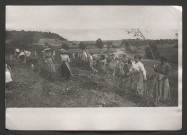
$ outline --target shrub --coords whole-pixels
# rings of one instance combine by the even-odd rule
[[[79,45],[79,49],[83,50],[86,49],[86,45],[82,42],[80,42]]]
[[[103,41],[99,38],[96,42],[95,46],[98,48],[102,49],[103,47]]]

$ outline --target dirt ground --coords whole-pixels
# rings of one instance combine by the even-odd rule
[[[122,87],[117,87],[113,85],[113,80],[104,73],[95,74],[91,71],[83,69],[76,67],[71,67],[74,77],[69,81],[61,80],[59,72],[52,76],[47,77],[41,74],[39,66],[37,71],[32,71],[31,67],[27,64],[20,64],[15,62],[11,63],[12,71],[12,77],[13,81],[9,88],[5,88],[6,98],[6,107],[127,107],[150,106],[155,106],[152,102],[142,104],[129,90],[129,83],[128,79],[122,79]],[[172,102],[168,105],[164,104],[160,104],[156,106],[178,106],[177,105],[178,98],[177,89],[177,84],[176,77],[173,76],[174,80],[170,79],[171,85],[171,92]],[[147,87],[148,89],[152,86],[151,81],[147,81]],[[152,72],[150,66],[146,66],[146,69],[149,73]],[[148,61],[144,61],[145,65],[153,64]],[[175,67],[172,72],[176,71]]]
[[[12,68],[12,76],[13,80],[14,80],[9,89],[6,88],[6,107],[115,107],[128,107],[137,106],[135,103],[127,99],[124,94],[120,95],[118,94],[119,90],[113,88],[104,81],[101,77],[97,77],[93,75],[91,71],[87,71],[81,70],[77,68],[72,68],[72,72],[74,73],[74,77],[69,81],[60,80],[60,78],[58,74],[55,75],[53,79],[48,79],[44,78],[37,72],[32,71],[28,65],[21,65],[15,64]],[[120,93],[124,93],[121,90]]]

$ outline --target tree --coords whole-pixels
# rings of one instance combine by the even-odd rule
[[[157,45],[153,44],[150,44],[148,48],[148,45],[145,49],[146,57],[150,59],[153,59],[153,57],[152,53],[153,53],[156,59],[160,58],[160,53],[158,49]],[[150,51],[152,50],[152,52]],[[150,47],[150,48],[149,49],[149,47]],[[150,49],[151,47],[151,50]]]
[[[86,45],[82,42],[80,42],[79,45],[79,49],[83,49],[82,50],[86,49]]]
[[[99,38],[96,42],[96,44],[95,44],[97,48],[98,48],[102,49],[103,47],[103,43],[101,39]]]
[[[64,43],[62,43],[62,47],[63,49],[68,50],[69,48],[68,44]]]

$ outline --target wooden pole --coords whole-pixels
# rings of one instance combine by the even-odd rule
[[[146,39],[142,33],[139,29],[137,29],[138,31],[146,42],[146,43],[150,50],[153,58],[155,62],[155,58],[153,52]]]

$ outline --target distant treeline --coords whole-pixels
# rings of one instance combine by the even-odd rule
[[[52,38],[62,40],[66,40],[66,39],[59,35],[55,33],[49,32],[33,31],[27,31],[21,30],[23,31],[18,31],[12,30],[14,31],[6,31],[6,37],[7,41],[9,39],[22,39],[22,40],[26,39],[30,41],[36,41],[36,43],[39,39],[44,38]]]
[[[34,45],[33,44],[38,42],[40,39],[45,38],[50,38],[59,40],[66,41],[66,39],[55,33],[48,32],[32,31],[27,31],[21,30],[23,31],[18,31],[12,30],[14,31],[6,31],[6,51],[7,51],[12,48],[22,48],[22,49],[26,48],[30,45]]]
[[[176,39],[155,39],[157,40],[151,39],[147,39],[146,41],[141,39],[130,39],[114,40],[103,40],[101,39],[104,45],[110,45],[111,47],[116,48],[121,47],[125,45],[129,45],[137,47],[139,46],[143,46],[147,45],[147,43],[151,45],[153,44],[158,45],[172,44],[177,46],[178,44],[178,40]],[[93,41],[78,41],[80,42],[76,41],[78,42],[74,41],[73,41],[76,45],[77,43],[77,46],[74,47],[78,47],[78,44],[78,43],[81,42],[87,46],[87,48],[93,48],[96,43],[97,40]]]
[[[178,45],[178,40],[176,39],[158,39],[154,40],[152,39],[148,39],[145,41],[146,40],[136,39],[126,39],[128,40],[123,40],[125,41],[131,45],[136,46],[138,46],[147,45],[145,44],[154,45],[152,44],[156,45],[160,45],[171,44]]]

